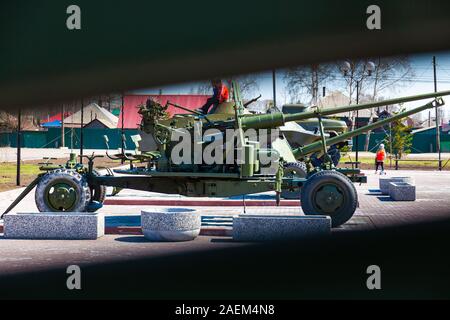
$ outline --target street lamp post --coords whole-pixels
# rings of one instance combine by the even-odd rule
[[[18,114],[18,118],[17,137],[17,156],[16,181],[16,185],[19,186],[21,185],[21,154],[22,134],[21,130],[22,124],[21,126],[22,113],[20,107],[19,109]]]
[[[364,66],[363,72],[360,77],[360,78],[356,80],[356,104],[359,104],[359,98],[361,86],[363,80],[365,75],[370,76],[375,69],[375,65],[372,61],[367,61]],[[343,73],[344,77],[347,77],[349,72],[351,72],[350,79],[350,87],[354,79],[355,63],[353,62],[345,61],[340,69]],[[357,136],[355,146],[356,150],[355,157],[356,161],[355,166],[357,169],[359,166],[358,159],[359,161],[359,140]],[[354,122],[354,129],[358,129],[359,116],[359,112],[357,109],[356,116]]]
[[[84,99],[81,99],[81,112],[80,131],[80,162],[82,165],[83,161],[84,143],[83,129],[84,125]]]
[[[122,154],[125,154],[125,150],[124,131],[124,115],[125,117],[124,110],[124,93],[122,93],[121,104],[121,146]],[[124,157],[122,157],[121,162],[121,164],[124,164],[125,160]],[[161,89],[160,91],[160,96],[161,94]]]
[[[273,104],[275,108],[276,106],[276,71],[274,68],[272,71],[273,93]]]
[[[359,164],[359,138],[357,135],[356,140],[356,153],[355,157],[356,163],[356,168],[358,168]],[[359,102],[359,93],[360,81],[357,81],[356,84],[356,103],[358,106]],[[356,111],[355,126],[355,130],[359,129],[358,128],[359,116],[359,110]]]
[[[435,108],[435,116],[436,136],[436,150],[438,153],[438,157],[439,161],[438,162],[438,168],[440,172],[442,169],[441,151],[440,140],[440,124],[439,111],[437,105]],[[434,92],[437,92],[437,86],[436,65],[436,56],[433,56],[433,65],[434,85]]]

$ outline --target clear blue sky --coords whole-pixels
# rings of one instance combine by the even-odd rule
[[[438,90],[450,90],[450,52],[437,52],[410,56],[411,65],[414,71],[414,76],[407,82],[400,83],[395,88],[387,89],[381,93],[382,96],[391,98],[426,93],[434,91],[432,60],[432,56],[435,55],[437,62],[437,68]],[[196,83],[188,83],[157,88],[153,88],[137,90],[133,92],[140,93],[158,93],[160,89],[166,94],[186,94],[191,93],[191,89],[196,86]],[[272,99],[273,95],[272,86],[272,72],[268,71],[257,74],[258,83],[262,99]],[[286,102],[287,94],[286,85],[284,81],[284,75],[282,70],[277,72],[277,105],[281,105]],[[343,81],[343,79],[338,79],[332,82],[320,84],[320,87],[325,86],[328,92],[342,86],[342,82],[338,84],[338,81]],[[449,104],[444,107],[444,114],[448,117],[450,114],[450,98],[447,98]],[[421,105],[423,102],[410,102],[406,107],[413,107]],[[422,116],[426,116],[424,112]]]

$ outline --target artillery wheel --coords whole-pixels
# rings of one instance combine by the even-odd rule
[[[91,191],[85,178],[74,170],[64,169],[58,169],[46,173],[36,187],[35,196],[36,205],[40,212],[56,212],[60,211],[85,212],[88,205],[91,199]]]
[[[102,204],[105,201],[107,190],[106,186],[102,185],[98,185],[94,186],[90,186],[92,193],[91,202],[96,201]],[[94,207],[90,206],[89,205],[88,211],[90,212],[94,212],[99,209]],[[93,170],[93,174],[96,176],[100,176],[100,175],[99,171]]]
[[[304,162],[294,162],[290,163],[286,163],[284,166],[284,177],[301,178],[306,178],[307,174],[307,170],[306,165]],[[281,197],[285,199],[300,199],[301,193],[301,188],[293,190],[291,189],[283,189],[281,193]]]
[[[341,225],[348,221],[353,216],[358,204],[358,199],[356,189],[354,185],[349,178],[339,172],[328,170],[324,170],[312,175],[303,186],[301,196],[301,203],[303,211],[306,215],[326,215],[331,217],[332,221],[332,227],[336,227]]]

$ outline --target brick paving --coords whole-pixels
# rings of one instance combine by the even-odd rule
[[[367,185],[357,187],[360,205],[354,216],[342,229],[356,229],[379,228],[404,224],[430,221],[436,219],[450,217],[450,173],[433,171],[428,172],[422,171],[391,171],[387,173],[387,177],[402,176],[409,176],[414,177],[417,193],[416,195],[417,199],[413,202],[400,202],[392,201],[388,195],[382,195],[378,190],[378,177],[371,172],[365,172],[368,176],[368,181]]]
[[[358,230],[371,229],[402,224],[419,222],[442,218],[450,216],[450,172],[426,171],[412,171],[402,170],[400,171],[387,171],[387,177],[400,176],[410,176],[414,178],[417,191],[417,200],[413,202],[399,202],[391,201],[389,196],[381,195],[378,190],[378,180],[380,176],[375,174],[371,171],[364,171],[368,177],[368,184],[356,185],[360,205],[352,219],[344,225],[333,231]],[[159,194],[129,190],[125,190],[116,197],[123,199],[190,199],[177,195],[171,195],[163,196]],[[106,205],[100,210],[108,216],[123,216],[138,215],[143,206]],[[302,214],[301,208],[292,207],[248,207],[246,212],[261,214]],[[243,213],[243,206],[239,207],[198,207],[204,216],[230,216]],[[34,192],[30,193],[26,198],[13,212],[37,211],[34,202]],[[0,211],[4,210],[19,193],[21,189],[0,193]],[[250,200],[262,200],[266,201],[274,198],[273,193],[265,193],[246,197]]]
[[[202,236],[194,241],[186,243],[155,243],[147,242],[142,236],[118,235],[109,235],[94,241],[61,241],[49,240],[43,241],[11,240],[0,237],[0,250],[3,254],[0,258],[0,274],[45,270],[51,267],[58,268],[72,264],[85,264],[127,260],[136,257],[145,257],[185,252],[195,250],[216,249],[243,244],[222,240],[216,236],[208,237]],[[450,216],[450,172],[413,172],[403,171],[399,172],[391,171],[387,176],[411,176],[415,179],[417,190],[417,200],[413,202],[391,202],[388,196],[382,196],[378,191],[378,177],[371,172],[367,172],[368,178],[368,184],[357,186],[359,196],[360,206],[353,218],[340,228],[332,229],[336,232],[346,232],[356,230],[365,230],[432,220]],[[243,207],[202,207],[202,214],[206,217],[205,222],[218,219],[210,216],[221,216],[223,222],[227,222],[227,218],[243,211]],[[142,206],[105,206],[102,210],[110,216],[138,215]],[[301,208],[289,207],[280,208],[270,207],[252,208],[247,208],[249,213],[268,214],[301,214]],[[19,191],[15,190],[5,193],[0,193],[0,209],[5,209]],[[32,193],[19,207],[16,211],[22,211],[36,210]],[[146,195],[140,192],[140,198]],[[264,199],[271,196],[264,194]],[[124,191],[123,198],[128,194]]]

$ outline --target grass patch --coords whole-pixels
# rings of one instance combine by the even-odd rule
[[[438,161],[414,160],[410,160],[406,161],[399,161],[398,165],[400,170],[401,169],[437,169],[438,165]],[[361,168],[366,169],[374,169],[375,163],[375,157],[363,157],[359,156],[357,161],[361,162]],[[341,159],[341,166],[350,166],[348,165],[344,165],[344,162],[355,161],[355,157],[350,158],[347,156],[343,156]],[[389,167],[390,163],[389,157],[384,162],[385,167]],[[392,158],[392,168],[395,168],[395,162]],[[449,170],[448,166],[443,169],[445,170]],[[446,161],[443,161],[443,166]]]
[[[17,168],[15,164],[9,163],[0,163],[0,191],[10,190],[16,188],[16,178]],[[26,186],[41,172],[38,164],[32,164],[22,163],[21,166],[21,182],[22,186]]]
[[[13,174],[15,176],[17,169],[16,164],[8,163],[0,163],[0,173],[2,176],[5,175],[9,175]],[[35,164],[29,164],[23,163],[25,164],[21,164],[21,174],[37,174],[40,172],[39,167],[39,165]]]
[[[17,172],[16,162],[2,162],[0,165],[0,192],[18,188],[16,184],[16,170]],[[40,164],[44,160],[28,160],[21,163],[21,187],[27,186],[36,178],[38,174],[43,172],[39,170]],[[116,167],[120,165],[120,161],[112,160],[105,158],[99,158],[95,160],[95,167],[98,168],[103,167],[107,167],[111,168]],[[60,159],[52,160],[53,164],[63,165],[67,162],[67,158],[62,158]],[[87,161],[88,160],[84,159],[84,165],[87,165]]]

